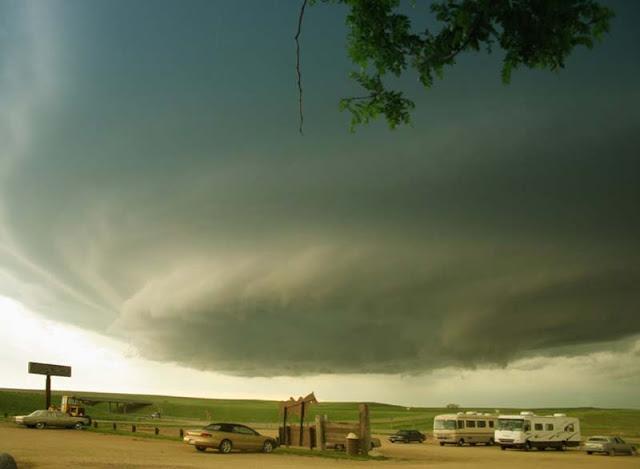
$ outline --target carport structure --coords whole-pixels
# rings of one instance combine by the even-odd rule
[[[107,403],[109,408],[109,413],[117,413],[126,414],[152,405],[152,403],[147,401],[128,400],[126,399],[83,397],[79,396],[72,396],[72,398],[86,405],[92,406],[103,403]]]

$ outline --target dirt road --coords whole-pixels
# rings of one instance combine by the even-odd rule
[[[314,469],[319,468],[401,468],[406,469],[429,468],[440,469],[475,468],[479,469],[514,468],[530,469],[559,468],[575,469],[602,468],[640,468],[640,457],[609,456],[589,456],[578,451],[556,452],[537,452],[501,451],[495,447],[440,447],[432,444],[392,445],[385,441],[378,451],[392,460],[362,462],[272,454],[260,454],[242,453],[223,455],[210,451],[203,453],[196,452],[193,448],[179,442],[102,434],[84,431],[62,430],[37,430],[21,428],[11,424],[0,424],[0,452],[9,452],[16,458],[20,469],[85,468],[134,468],[138,469],[167,468],[283,469],[292,468]]]

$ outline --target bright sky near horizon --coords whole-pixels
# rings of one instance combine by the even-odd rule
[[[640,361],[615,352],[600,352],[577,358],[529,359],[516,362],[505,369],[444,369],[420,376],[402,375],[323,375],[311,377],[246,378],[190,369],[170,363],[158,363],[141,358],[134,347],[105,336],[48,320],[27,310],[15,301],[0,297],[0,323],[5,325],[0,331],[0,361],[3,373],[1,387],[39,389],[43,387],[43,376],[27,374],[27,361],[72,365],[72,378],[53,378],[53,389],[84,391],[153,394],[211,398],[280,400],[314,391],[320,399],[328,401],[374,401],[411,406],[442,406],[454,402],[469,407],[563,407],[574,406],[635,407],[636,390],[640,383]],[[640,352],[640,339],[631,344],[636,357]],[[599,380],[591,379],[596,372]]]
[[[455,402],[471,406],[597,406],[640,407],[640,184],[640,87],[640,3],[606,0],[616,13],[611,33],[592,50],[577,49],[560,72],[516,70],[509,86],[500,84],[500,54],[464,54],[428,92],[411,75],[397,82],[418,103],[412,125],[390,132],[382,121],[348,132],[349,116],[338,111],[338,98],[360,92],[347,77],[352,67],[345,54],[344,7],[320,4],[307,11],[302,39],[306,123],[304,138],[297,133],[297,96],[293,34],[298,15],[297,2],[275,1],[154,1],[0,0],[0,305],[0,387],[39,387],[41,379],[26,374],[27,361],[61,362],[74,367],[74,378],[55,380],[56,388],[215,397],[285,398],[314,390],[321,400],[362,400],[432,406]],[[409,12],[418,24],[434,25],[424,1]]]

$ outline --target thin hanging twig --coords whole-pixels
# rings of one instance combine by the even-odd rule
[[[303,0],[300,11],[299,16],[297,28],[297,32],[295,36],[296,48],[296,63],[297,81],[299,96],[299,131],[302,136],[303,134],[303,125],[304,121],[303,110],[303,93],[301,81],[300,56],[300,48],[299,37],[301,33],[301,29],[305,10],[308,0]]]

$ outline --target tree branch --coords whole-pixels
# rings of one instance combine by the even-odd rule
[[[303,134],[303,125],[304,121],[303,110],[303,93],[301,80],[300,57],[300,46],[299,39],[301,32],[302,24],[305,10],[308,0],[303,0],[300,10],[297,28],[297,32],[294,38],[296,43],[296,63],[297,81],[299,96],[299,131],[302,136]]]

